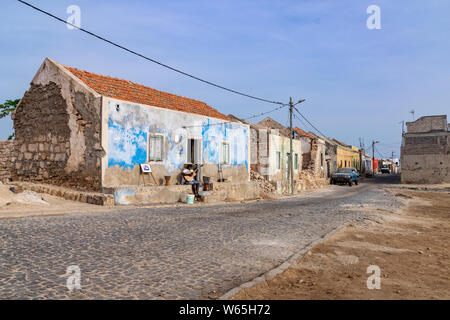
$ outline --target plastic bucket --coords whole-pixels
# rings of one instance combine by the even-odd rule
[[[186,203],[189,204],[193,204],[194,202],[194,200],[195,196],[193,195],[187,195],[186,199]]]

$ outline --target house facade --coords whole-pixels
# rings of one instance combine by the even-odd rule
[[[361,158],[359,148],[355,147],[356,146],[351,146],[351,148],[353,152],[352,167],[356,168],[360,173],[361,171]]]
[[[400,160],[401,166],[401,179],[402,183],[446,183],[450,182],[450,136],[449,127],[446,115],[439,115],[435,116],[424,116],[413,122],[406,122],[407,132],[403,134],[403,139],[401,149],[401,156]]]
[[[250,139],[251,143],[250,147],[251,153],[251,168],[260,174],[271,183],[276,186],[279,192],[288,192],[289,186],[289,172],[290,146],[289,129],[269,117],[256,124],[241,120],[233,115],[227,115],[232,119],[250,125],[251,137]],[[294,180],[298,180],[299,173],[302,169],[302,141],[298,139],[293,139],[293,162]]]
[[[339,141],[335,139],[332,139],[336,142],[337,146],[336,152],[337,158],[337,168],[349,167],[353,167],[354,152],[351,148],[350,146],[346,145]]]
[[[180,173],[186,164],[201,164],[201,175],[214,179],[221,176],[229,181],[249,181],[250,131],[248,125],[235,122],[203,102],[160,91],[128,81],[92,73],[65,66],[47,58],[41,66],[13,115],[16,135],[15,143],[21,157],[13,171],[14,179],[37,181],[90,189],[140,184],[140,165],[146,163],[150,165],[157,182],[162,184],[168,176],[172,184],[180,183]]]
[[[314,137],[300,128],[296,127],[293,129],[294,133],[294,137],[302,142],[302,169],[307,169],[310,165],[312,158],[311,154],[312,142],[314,138]]]

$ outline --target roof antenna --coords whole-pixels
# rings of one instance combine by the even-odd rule
[[[411,113],[414,121],[414,117],[415,111],[414,109],[409,112],[410,113]]]

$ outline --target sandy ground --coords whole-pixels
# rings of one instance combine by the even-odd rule
[[[450,194],[447,190],[439,192],[390,189],[392,193],[404,200],[406,205],[396,212],[379,211],[374,218],[364,223],[350,225],[315,247],[283,273],[271,280],[242,291],[232,299],[450,299],[450,258],[448,246],[450,242]],[[381,271],[381,288],[369,290],[367,286],[368,277],[372,275],[367,273],[367,268],[371,265],[377,265]],[[375,212],[377,208],[366,208]]]

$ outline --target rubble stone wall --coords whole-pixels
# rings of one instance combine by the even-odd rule
[[[104,153],[101,147],[100,136],[100,122],[101,97],[96,97],[51,60],[47,59],[31,84],[30,88],[21,100],[12,117],[14,121],[16,150],[18,154],[12,168],[12,180],[39,182],[75,188],[83,190],[100,190],[101,157]]]
[[[407,133],[421,133],[435,131],[447,131],[448,129],[447,117],[444,115],[440,116],[425,116],[420,118],[413,122],[406,122],[407,128]]]
[[[10,181],[11,177],[11,173],[13,160],[15,160],[14,155],[15,155],[14,148],[14,142],[11,140],[5,140],[7,141],[0,140],[0,181],[3,183]]]

